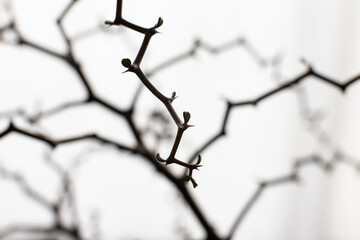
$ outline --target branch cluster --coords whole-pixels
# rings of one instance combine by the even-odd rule
[[[331,159],[326,159],[314,154],[300,159],[295,162],[290,173],[270,180],[262,181],[239,214],[226,237],[222,238],[218,235],[208,220],[186,188],[186,183],[191,182],[194,187],[199,186],[193,177],[193,171],[201,167],[201,154],[226,134],[230,113],[239,107],[250,106],[255,106],[261,102],[312,77],[344,92],[350,86],[360,79],[360,75],[355,76],[342,83],[328,77],[316,71],[311,65],[306,63],[306,69],[303,73],[291,80],[287,81],[255,98],[245,101],[226,100],[226,109],[218,132],[208,139],[195,150],[186,161],[177,159],[176,154],[184,132],[193,125],[189,124],[191,116],[189,112],[184,111],[181,118],[177,113],[172,104],[177,97],[175,92],[169,97],[165,96],[150,82],[149,77],[166,68],[195,55],[197,49],[203,49],[213,54],[218,54],[238,46],[244,47],[252,58],[261,66],[273,66],[279,63],[279,58],[264,59],[245,38],[239,38],[216,47],[212,47],[201,40],[196,40],[190,50],[168,59],[145,74],[141,68],[141,64],[151,39],[157,33],[157,29],[164,23],[160,17],[156,24],[148,29],[134,24],[122,18],[122,0],[117,0],[117,6],[115,20],[106,22],[107,25],[123,26],[144,35],[143,41],[133,62],[125,57],[122,61],[122,65],[127,68],[126,72],[132,72],[139,78],[141,82],[165,107],[177,127],[177,132],[169,156],[164,158],[148,149],[144,143],[142,132],[134,120],[134,112],[139,92],[134,96],[131,106],[123,109],[110,103],[95,92],[73,50],[73,39],[69,37],[63,25],[64,20],[78,0],[70,0],[56,21],[58,28],[67,47],[65,53],[61,53],[37,44],[22,36],[14,18],[9,24],[0,28],[0,35],[7,31],[13,32],[16,37],[16,44],[34,49],[54,58],[64,61],[77,76],[87,94],[85,99],[78,101],[68,102],[51,109],[32,116],[21,110],[7,113],[0,116],[20,115],[27,119],[31,124],[36,124],[39,120],[72,107],[85,105],[91,103],[97,103],[102,107],[111,111],[118,117],[124,118],[136,141],[136,146],[131,146],[108,139],[95,132],[79,136],[60,139],[54,139],[45,134],[19,127],[12,119],[7,128],[0,132],[0,139],[12,133],[18,133],[43,142],[53,149],[60,145],[89,139],[93,139],[101,144],[112,145],[119,150],[139,155],[154,166],[179,192],[187,204],[198,219],[207,235],[207,239],[231,239],[243,220],[248,214],[252,207],[260,197],[264,190],[273,186],[290,182],[295,182],[299,180],[299,171],[304,165],[315,164],[328,171],[337,163],[343,163],[359,170],[359,162],[336,150]],[[59,231],[70,235],[76,239],[82,239],[80,226],[75,224],[69,228],[62,224],[59,217],[59,210],[65,198],[73,198],[71,187],[71,180],[68,173],[62,170],[59,172],[64,184],[62,196],[56,203],[52,203],[41,196],[27,184],[24,178],[18,174],[12,173],[1,167],[0,174],[5,178],[15,181],[30,198],[52,210],[56,219],[54,226],[47,228],[23,226],[19,226],[9,229],[0,236],[6,236],[18,231],[47,233]],[[180,177],[175,176],[164,166],[174,163],[185,168],[184,174]],[[319,129],[319,125],[312,125],[315,129]]]
[[[61,178],[61,188],[57,198],[53,203],[34,189],[21,174],[7,170],[4,166],[0,165],[0,176],[5,179],[12,181],[26,194],[28,198],[32,200],[49,212],[53,217],[53,223],[48,226],[40,226],[33,224],[18,224],[11,226],[4,230],[0,231],[0,239],[4,239],[15,233],[30,234],[36,236],[50,236],[55,239],[66,237],[70,237],[73,239],[82,239],[81,235],[79,219],[75,199],[75,192],[73,189],[73,183],[71,173],[65,170],[50,157],[46,161],[49,167],[53,169],[56,174]],[[68,212],[70,213],[71,220],[71,224],[64,220],[63,215]]]

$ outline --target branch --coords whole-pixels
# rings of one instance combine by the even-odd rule
[[[178,188],[182,195],[204,227],[210,239],[219,239],[207,221],[204,215],[194,201],[185,188],[183,180],[175,177],[159,163],[155,156],[148,151],[143,144],[138,129],[135,125],[133,118],[133,107],[127,111],[122,111],[99,98],[96,97],[89,85],[87,79],[82,71],[80,66],[76,61],[71,51],[71,46],[69,45],[70,52],[65,55],[59,54],[51,50],[35,44],[20,37],[20,43],[24,44],[49,55],[66,61],[77,73],[88,93],[88,98],[83,103],[92,101],[97,102],[105,107],[126,118],[126,119],[138,142],[138,144],[134,149],[127,146],[121,145],[110,140],[101,137],[95,134],[91,134],[77,137],[55,140],[47,136],[21,129],[16,126],[11,122],[6,130],[0,133],[0,138],[5,137],[7,134],[15,132],[25,135],[33,139],[43,141],[53,148],[60,144],[62,144],[91,138],[104,143],[110,144],[120,149],[141,155],[155,166],[157,170],[161,173]],[[144,39],[144,43],[141,48],[136,59],[136,63],[140,64],[147,47],[146,42],[149,42],[151,37],[155,32],[155,28],[160,26],[161,18],[154,27],[151,28],[152,33],[147,34]],[[125,26],[137,31],[145,33],[149,30],[138,26],[123,20],[120,22]],[[52,111],[57,112],[67,108],[66,104],[50,110],[50,115]],[[64,16],[59,19],[63,19],[73,3],[72,1],[64,11]],[[63,30],[64,37],[70,41],[66,44],[71,44],[71,41]],[[122,1],[118,1],[118,9],[121,9]],[[54,209],[54,213],[58,213],[58,205]],[[46,112],[41,114],[45,116]],[[57,226],[57,228],[61,228],[61,226]],[[80,101],[79,104],[83,104]]]
[[[74,101],[62,104],[49,109],[50,110],[43,111],[36,114],[28,117],[30,123],[35,123],[44,118],[49,117],[61,112],[61,111],[69,109],[73,107],[75,107],[87,104],[89,102],[82,100],[84,101]]]
[[[298,159],[293,164],[292,170],[288,174],[268,180],[261,182],[258,186],[254,192],[249,198],[245,205],[241,210],[233,224],[226,239],[231,239],[241,224],[255,204],[260,198],[265,189],[269,189],[275,186],[281,185],[287,183],[295,182],[299,181],[299,173],[302,168],[308,165],[313,165],[315,164],[325,171],[327,172],[331,170],[335,162],[347,164],[348,162],[344,159],[345,155],[338,153],[328,160],[323,159],[316,155],[312,155]],[[355,168],[356,171],[360,165],[360,162],[351,158],[349,166]]]
[[[62,181],[62,189],[57,200],[53,204],[34,190],[20,174],[10,172],[0,165],[0,173],[2,177],[13,181],[18,185],[29,198],[47,209],[54,216],[54,223],[49,227],[41,227],[21,226],[21,225],[8,228],[0,233],[0,239],[15,233],[33,233],[44,234],[46,235],[59,233],[68,235],[75,239],[81,239],[79,220],[73,191],[71,186],[72,182],[68,172],[50,158],[49,157],[47,162],[51,168],[53,168],[60,177]],[[72,211],[73,224],[69,226],[63,223],[61,216],[64,212],[65,205],[65,201],[69,201],[69,207]]]
[[[223,43],[217,46],[212,46],[200,39],[195,39],[191,47],[187,50],[166,60],[152,68],[151,70],[147,71],[145,75],[149,77],[163,70],[179,63],[180,62],[192,57],[196,55],[199,50],[203,50],[211,54],[217,55],[233,49],[239,47],[243,47],[244,49],[249,55],[256,62],[263,67],[267,65],[275,64],[279,61],[277,57],[269,58],[268,59],[260,55],[260,54],[252,45],[249,41],[242,37],[238,37],[233,40]]]
[[[23,191],[24,193],[41,205],[44,206],[49,209],[52,209],[53,205],[53,204],[33,189],[21,175],[17,173],[13,173],[7,170],[1,165],[0,166],[0,174],[3,178],[14,181]]]
[[[0,239],[5,239],[11,235],[13,234],[20,233],[28,233],[47,234],[51,233],[55,230],[53,228],[49,227],[34,226],[22,225],[16,225],[14,226],[8,227],[4,230],[0,231]],[[53,239],[55,240],[55,238],[45,238],[48,240]]]
[[[307,77],[313,76],[320,80],[333,86],[339,89],[343,92],[345,92],[346,88],[360,79],[360,74],[353,77],[346,81],[342,84],[323,75],[318,73],[309,66],[308,70],[294,79],[275,88],[267,92],[252,100],[242,101],[237,102],[227,101],[227,106],[220,129],[214,136],[209,139],[191,155],[188,161],[190,163],[195,161],[196,156],[200,154],[222,136],[226,135],[226,129],[227,123],[231,110],[235,107],[240,107],[250,105],[255,106],[262,101],[272,96],[297,84],[309,78]]]
[[[312,76],[316,77],[316,79],[323,81],[339,89],[344,93],[347,88],[347,87],[354,83],[358,80],[360,79],[360,75],[356,75],[356,76],[351,78],[344,83],[342,84],[323,75],[319,73],[314,70],[309,66],[308,70],[299,76],[292,80],[268,92],[263,94],[257,98],[253,100],[237,102],[231,103],[235,106],[252,105],[256,105],[261,101],[275,94],[293,86],[309,78],[306,77]]]
[[[152,36],[157,33],[156,28],[162,25],[162,20],[163,19],[159,18],[158,23],[153,27],[147,30],[144,34],[145,35],[141,46],[133,64],[130,59],[123,59],[122,62],[123,66],[128,68],[127,72],[131,72],[135,73],[149,91],[164,104],[174,121],[178,128],[178,130],[171,152],[169,156],[166,160],[161,158],[159,154],[156,155],[156,158],[161,162],[165,162],[166,164],[170,164],[175,163],[179,165],[183,166],[189,169],[189,174],[191,177],[192,170],[202,166],[201,165],[195,164],[190,164],[181,161],[175,158],[175,155],[180,143],[183,133],[187,128],[192,126],[187,124],[190,118],[190,113],[184,111],[184,122],[182,122],[174,109],[172,105],[172,101],[176,98],[176,93],[174,92],[171,98],[166,97],[153,85],[151,83],[142,71],[140,65]]]
[[[109,144],[115,146],[117,149],[127,151],[133,153],[139,153],[139,149],[133,148],[130,147],[113,141],[102,137],[96,134],[89,134],[76,137],[71,137],[58,140],[51,139],[51,138],[42,134],[37,133],[33,133],[15,126],[13,122],[10,122],[8,128],[3,131],[0,135],[0,139],[11,133],[19,133],[21,134],[29,137],[46,143],[52,148],[54,148],[59,145],[83,140],[92,139],[99,141],[101,143],[105,144]]]
[[[69,55],[72,51],[72,42],[66,33],[65,29],[63,25],[63,21],[73,7],[77,0],[71,0],[60,15],[57,20],[57,24],[61,34],[66,43],[68,50],[67,48]]]

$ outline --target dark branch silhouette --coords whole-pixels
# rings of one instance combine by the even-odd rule
[[[23,37],[14,19],[0,28],[0,41],[3,33],[9,31],[15,34],[16,38],[13,44],[23,47],[27,47],[54,58],[65,62],[70,69],[76,74],[86,94],[85,100],[69,101],[44,111],[31,115],[21,109],[0,113],[0,118],[9,118],[9,125],[0,132],[0,140],[13,133],[19,134],[47,144],[52,150],[58,146],[85,140],[92,140],[100,144],[114,147],[118,150],[126,152],[139,156],[154,167],[180,194],[200,223],[208,239],[212,240],[223,239],[231,239],[237,231],[265,190],[282,184],[298,181],[301,168],[309,164],[317,165],[329,172],[336,163],[341,163],[360,170],[360,163],[337,148],[331,149],[334,153],[331,159],[325,159],[315,154],[297,160],[289,173],[260,183],[237,216],[225,237],[220,237],[188,189],[185,183],[191,181],[194,187],[198,185],[192,175],[194,169],[201,167],[200,163],[201,159],[200,154],[208,149],[227,133],[228,120],[231,112],[239,107],[254,106],[283,91],[288,90],[311,77],[345,93],[346,89],[359,80],[360,74],[346,80],[342,83],[314,70],[310,64],[306,64],[307,69],[303,73],[291,80],[282,83],[278,86],[265,92],[256,98],[244,101],[225,100],[225,107],[218,131],[199,145],[186,161],[177,159],[176,155],[184,133],[189,127],[190,113],[184,111],[182,118],[177,114],[172,104],[177,97],[175,92],[170,97],[164,96],[150,80],[155,74],[173,66],[195,55],[200,49],[212,54],[219,54],[223,52],[232,50],[237,47],[242,47],[260,67],[275,67],[279,62],[279,57],[264,58],[246,38],[238,38],[217,46],[211,46],[203,40],[195,40],[189,49],[160,63],[148,71],[143,71],[140,66],[153,36],[157,33],[157,29],[164,23],[160,17],[154,26],[147,28],[139,26],[124,19],[122,14],[123,8],[123,0],[117,0],[116,12],[114,21],[105,21],[106,25],[116,27],[121,26],[143,34],[143,40],[133,61],[124,58],[122,64],[127,68],[127,72],[132,72],[138,77],[141,84],[134,96],[129,108],[121,108],[107,101],[97,93],[91,84],[78,59],[73,48],[75,38],[69,36],[63,24],[78,0],[70,0],[56,20],[56,25],[66,46],[66,53],[61,53],[45,47]],[[25,129],[18,126],[11,118],[15,116],[19,116],[26,120],[34,127],[42,119],[59,113],[70,108],[95,104],[114,113],[117,117],[125,120],[136,142],[135,147],[102,137],[100,133],[92,132],[79,136],[70,136],[60,139],[54,139],[33,129]],[[48,160],[49,165],[61,179],[62,187],[61,192],[55,202],[50,202],[36,191],[21,174],[8,171],[5,167],[0,167],[0,173],[1,177],[15,182],[28,197],[50,211],[54,217],[54,222],[49,226],[23,225],[14,225],[0,231],[0,238],[4,238],[17,233],[26,233],[46,235],[46,239],[59,239],[58,235],[65,235],[77,239],[84,239],[77,210],[75,194],[71,172],[63,169],[54,161]],[[167,138],[174,137],[169,156],[165,159],[144,144],[145,130],[140,128],[134,119],[134,113],[138,104],[138,99],[144,87],[152,93],[164,106],[177,128],[176,134],[159,134],[158,138]],[[317,122],[312,122],[309,116],[314,114],[309,108],[308,104],[304,104],[302,108],[304,121],[312,127],[308,130],[315,135],[314,129],[318,131],[322,137],[317,140],[323,143],[326,132],[321,129],[321,124]],[[72,219],[70,226],[64,223],[60,215],[67,201],[71,206],[67,211],[71,213]],[[185,169],[182,176],[175,175],[164,166],[169,164],[175,164]],[[298,93],[301,104],[307,100],[301,100],[300,92]]]

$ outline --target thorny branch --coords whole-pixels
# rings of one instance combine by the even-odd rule
[[[0,135],[0,139],[11,133],[16,132],[32,138],[37,139],[46,143],[53,148],[61,144],[92,138],[98,141],[116,146],[117,148],[141,155],[147,160],[154,165],[157,170],[161,173],[171,182],[175,185],[195,214],[206,230],[210,239],[218,239],[212,228],[184,185],[184,181],[174,176],[158,162],[154,155],[145,148],[140,132],[133,119],[134,106],[126,110],[122,110],[117,107],[112,105],[96,95],[90,85],[88,80],[81,67],[80,63],[77,62],[71,47],[71,39],[67,35],[65,30],[60,30],[64,37],[65,41],[68,46],[68,52],[65,54],[58,53],[50,49],[43,47],[25,39],[17,28],[14,20],[14,24],[10,25],[7,30],[11,30],[15,32],[18,38],[17,44],[29,47],[53,57],[63,60],[67,63],[69,67],[73,69],[80,79],[88,95],[85,100],[73,103],[67,103],[49,111],[46,113],[42,113],[34,118],[29,118],[30,122],[36,123],[39,118],[48,114],[53,114],[72,106],[95,102],[112,111],[119,116],[125,118],[137,142],[137,146],[133,148],[105,139],[95,134],[89,134],[78,137],[73,137],[60,140],[49,139],[46,135],[32,132],[19,128],[12,122],[9,125]],[[142,57],[146,49],[146,41],[149,41],[151,37],[155,32],[155,27],[153,27],[150,33],[146,35],[140,52],[136,60],[140,64]],[[62,29],[62,21],[76,1],[72,1],[65,9],[58,20],[58,26]],[[124,20],[120,22],[125,26],[140,32],[145,33],[145,29]],[[189,125],[183,123],[182,129],[185,130]],[[174,159],[169,160],[176,162],[179,160]]]
[[[147,89],[155,95],[165,106],[178,128],[171,152],[167,159],[162,159],[159,155],[155,156],[144,144],[140,130],[134,120],[133,112],[136,106],[136,100],[140,93],[135,94],[133,104],[127,109],[122,109],[109,103],[96,94],[73,51],[73,41],[66,32],[62,23],[78,0],[71,0],[57,19],[57,26],[67,47],[66,53],[60,53],[39,45],[23,37],[17,27],[15,19],[0,28],[0,35],[6,31],[12,31],[17,37],[17,44],[31,48],[66,62],[71,69],[77,74],[87,94],[85,100],[65,103],[56,107],[33,116],[28,116],[25,111],[20,110],[6,115],[18,114],[28,119],[30,123],[35,124],[40,119],[60,112],[71,107],[95,103],[113,112],[120,117],[125,118],[137,142],[137,147],[128,146],[100,136],[96,133],[56,140],[51,138],[44,134],[20,128],[11,121],[8,127],[0,134],[1,139],[11,133],[18,133],[44,142],[54,149],[59,145],[87,139],[92,139],[104,144],[108,144],[114,146],[120,150],[140,155],[149,162],[178,189],[182,196],[202,225],[207,234],[207,239],[221,239],[185,187],[183,178],[177,178],[161,165],[159,161],[168,164],[174,163],[184,166],[189,172],[187,176],[185,172],[185,181],[191,181],[195,187],[197,184],[192,176],[192,171],[200,166],[200,154],[207,149],[221,137],[226,135],[226,128],[231,111],[238,107],[245,106],[254,106],[266,99],[278,93],[288,89],[311,77],[337,88],[343,92],[360,78],[360,74],[349,79],[342,83],[328,77],[314,70],[308,63],[307,70],[299,76],[276,87],[251,100],[245,101],[225,101],[226,106],[219,132],[207,140],[191,155],[187,161],[179,161],[175,156],[185,130],[189,127],[188,122],[191,115],[185,111],[182,121],[171,104],[176,97],[176,92],[170,97],[166,97],[150,82],[149,77],[194,55],[198,49],[203,49],[213,54],[217,54],[237,46],[243,46],[251,57],[261,66],[273,66],[278,64],[278,58],[264,59],[245,38],[238,38],[217,47],[210,46],[201,40],[196,40],[190,50],[167,60],[145,73],[141,70],[140,65],[152,37],[157,33],[156,29],[163,23],[160,17],[156,25],[150,28],[145,28],[129,22],[122,17],[122,0],[117,0],[116,16],[114,22],[106,21],[107,25],[121,25],[145,35],[134,62],[122,62],[129,69],[126,71],[135,73]],[[61,222],[59,209],[63,204],[66,197],[72,198],[71,183],[68,173],[56,167],[63,178],[64,185],[62,195],[56,203],[49,202],[28,185],[21,175],[9,172],[5,168],[1,168],[1,175],[16,182],[30,198],[52,210],[56,219],[54,227],[22,226],[15,226],[4,231],[0,236],[4,237],[15,232],[58,233],[68,234],[76,239],[81,239],[79,224],[76,219],[70,228],[64,226]],[[239,214],[225,239],[231,239],[264,190],[273,186],[297,180],[300,168],[308,164],[317,164],[327,171],[337,162],[347,164],[356,169],[360,169],[358,161],[348,156],[340,151],[336,151],[332,159],[326,160],[316,155],[302,158],[295,162],[292,170],[289,174],[260,183],[255,191]],[[197,163],[193,163],[198,156]],[[74,210],[74,219],[77,214]]]
[[[155,157],[161,162],[165,162],[166,165],[174,163],[183,166],[189,170],[189,176],[192,177],[192,170],[197,169],[202,166],[198,164],[190,164],[179,160],[175,158],[176,153],[180,143],[184,132],[187,128],[192,126],[187,124],[190,118],[190,113],[184,111],[184,122],[180,119],[172,105],[173,100],[177,97],[175,91],[171,97],[167,97],[162,94],[149,80],[145,74],[141,71],[140,65],[145,54],[148,46],[152,37],[158,32],[155,30],[163,24],[163,20],[159,18],[157,23],[153,27],[149,28],[143,28],[131,23],[130,23],[122,18],[122,2],[121,0],[117,2],[116,18],[113,22],[107,21],[104,23],[111,25],[122,25],[139,32],[144,34],[144,38],[136,57],[133,63],[128,59],[123,59],[122,62],[123,66],[128,68],[127,72],[132,72],[136,74],[146,88],[157,98],[164,104],[168,111],[178,128],[178,129],[171,152],[167,159],[162,159],[158,153]],[[192,185],[196,187],[197,183]]]

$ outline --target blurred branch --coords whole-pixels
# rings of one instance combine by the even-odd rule
[[[51,209],[53,206],[53,204],[45,198],[38,193],[35,189],[33,189],[21,175],[17,173],[13,173],[7,170],[1,165],[0,166],[0,176],[6,179],[11,180],[17,183],[18,185],[23,191],[26,194],[31,198],[35,200],[39,203],[47,208]]]
[[[308,70],[304,72],[304,73],[292,80],[284,84],[283,84],[276,88],[267,92],[252,100],[246,101],[235,102],[231,103],[233,106],[256,105],[263,100],[278,93],[291,87],[299,83],[308,79],[308,77],[312,76],[319,80],[329,84],[334,87],[338,88],[339,89],[343,92],[352,84],[356,82],[356,81],[360,79],[360,75],[357,75],[347,80],[342,84],[336,81],[317,72],[309,65]]]
[[[29,122],[34,123],[38,122],[40,119],[51,116],[60,112],[64,110],[71,109],[69,108],[80,106],[87,104],[87,102],[85,101],[74,101],[72,102],[64,103],[64,104],[57,106],[46,111],[40,112],[33,116],[29,116]]]
[[[265,189],[270,189],[273,187],[281,185],[287,183],[295,183],[300,180],[299,173],[304,166],[313,165],[317,165],[326,172],[332,171],[335,162],[343,163],[345,164],[348,162],[344,159],[344,155],[337,154],[328,159],[324,159],[316,155],[312,155],[298,159],[293,164],[292,170],[288,173],[284,175],[260,182],[254,192],[249,198],[241,210],[232,226],[226,239],[232,239],[236,231],[238,231],[239,227],[248,214],[255,204],[260,198]],[[358,171],[360,165],[360,161],[351,159],[351,164],[347,165]]]
[[[0,240],[10,235],[18,233],[35,233],[49,236],[55,234],[64,234],[70,236],[74,239],[82,239],[80,232],[78,219],[74,201],[74,194],[71,190],[71,181],[67,172],[63,170],[59,171],[60,167],[54,162],[52,162],[51,166],[56,166],[57,173],[61,172],[60,176],[62,179],[61,184],[62,182],[63,189],[59,196],[58,200],[54,203],[52,203],[32,188],[21,174],[8,171],[4,167],[0,165],[0,176],[11,181],[12,181],[19,186],[28,197],[35,202],[49,211],[53,215],[54,219],[54,223],[49,227],[32,226],[22,225],[16,225],[12,226],[0,231]],[[72,216],[74,220],[72,227],[67,227],[62,221],[61,217],[61,213],[64,206],[65,198],[73,202],[73,205],[69,207],[74,210]]]
[[[279,60],[277,56],[268,59],[260,55],[260,54],[253,46],[249,41],[244,38],[240,37],[230,41],[221,44],[217,46],[212,46],[208,44],[203,40],[199,39],[194,40],[192,45],[189,50],[184,51],[184,52],[177,55],[164,61],[145,73],[146,77],[151,77],[157,73],[166,69],[196,55],[199,50],[203,50],[211,54],[217,55],[236,48],[241,47],[246,51],[253,60],[259,64],[259,66],[263,67],[267,65],[273,65],[277,64]]]
[[[22,233],[41,234],[50,234],[54,232],[54,229],[50,227],[31,226],[27,225],[16,225],[8,227],[4,230],[0,231],[0,239],[4,239],[9,236],[18,233]],[[57,239],[55,238],[45,238],[49,240],[52,239]]]
[[[221,126],[219,131],[212,137],[208,140],[191,155],[188,161],[190,163],[195,161],[196,156],[202,152],[206,149],[219,138],[226,135],[226,129],[227,123],[231,110],[236,107],[248,106],[249,105],[255,106],[262,101],[280,92],[288,89],[312,76],[316,77],[316,78],[337,88],[344,92],[347,88],[349,86],[355,82],[360,79],[360,75],[357,75],[347,80],[342,84],[323,75],[318,73],[309,66],[307,70],[304,73],[292,80],[282,84],[280,86],[273,89],[267,92],[252,100],[235,102],[233,101],[227,101],[226,104],[227,104],[225,112]]]
[[[159,64],[149,71],[144,73],[140,66],[151,39],[157,32],[157,28],[163,24],[161,17],[153,27],[145,28],[129,22],[122,17],[122,0],[117,0],[116,12],[114,22],[107,21],[106,25],[120,25],[143,34],[144,38],[133,63],[128,59],[123,59],[123,64],[129,72],[135,73],[147,89],[158,99],[162,102],[177,127],[177,132],[169,156],[165,159],[161,158],[159,154],[155,156],[144,144],[140,130],[134,120],[134,112],[140,91],[135,94],[130,108],[122,109],[106,101],[95,93],[81,65],[77,60],[72,47],[74,39],[69,37],[63,25],[64,21],[77,1],[71,0],[65,7],[57,19],[57,26],[66,45],[67,49],[66,53],[59,53],[53,50],[37,44],[27,39],[22,36],[14,21],[0,28],[0,35],[6,31],[13,31],[16,35],[18,45],[23,45],[65,62],[77,75],[87,95],[84,100],[64,103],[31,117],[27,116],[32,124],[45,117],[56,114],[68,108],[85,105],[89,103],[96,103],[113,112],[117,116],[125,119],[137,142],[135,147],[120,144],[100,136],[95,133],[55,140],[46,135],[37,133],[17,127],[12,121],[6,129],[0,133],[0,139],[11,133],[18,133],[43,142],[54,148],[59,145],[89,139],[93,139],[100,143],[114,146],[118,149],[139,155],[152,164],[169,182],[173,183],[202,225],[207,234],[207,238],[212,240],[221,239],[213,228],[208,220],[188,191],[182,177],[176,177],[159,162],[165,162],[165,165],[173,163],[183,166],[188,173],[187,178],[196,187],[196,183],[192,176],[192,171],[200,166],[200,154],[207,149],[221,137],[225,135],[228,121],[231,111],[236,107],[251,105],[254,106],[269,97],[288,89],[310,77],[317,79],[339,89],[343,92],[360,78],[360,75],[355,76],[342,83],[336,81],[324,75],[317,72],[309,65],[304,73],[285,83],[264,93],[258,97],[247,101],[226,101],[226,105],[219,131],[200,145],[187,161],[177,160],[176,154],[185,130],[189,127],[190,113],[183,111],[183,121],[177,114],[172,104],[176,97],[175,91],[170,98],[164,95],[150,82],[149,77],[194,55],[200,49],[215,55],[242,45],[255,62],[262,66],[275,66],[278,62],[278,58],[265,59],[259,53],[246,39],[239,38],[214,47],[201,40],[195,40],[190,49]],[[50,233],[61,231],[71,235],[77,239],[81,238],[79,231],[80,226],[77,216],[74,191],[69,173],[56,164],[51,164],[62,178],[62,191],[55,204],[48,202],[33,190],[20,175],[14,174],[2,169],[2,174],[15,182],[33,199],[43,205],[51,208],[56,220],[55,226],[51,228],[23,227],[14,227],[7,230],[8,234],[19,231]],[[335,160],[327,161],[314,155],[300,160],[295,163],[292,171],[288,174],[261,183],[239,214],[234,224],[231,228],[228,238],[230,239],[248,213],[266,188],[297,180],[299,170],[303,165],[318,163],[327,171]],[[60,210],[67,200],[72,207],[73,226],[67,229],[61,222]],[[342,154],[337,154],[334,159],[359,169],[358,163]],[[27,115],[24,111],[14,111],[6,114],[11,115]],[[197,157],[197,163],[193,163]]]
[[[51,147],[54,148],[59,145],[83,140],[92,139],[99,141],[100,143],[109,144],[115,146],[117,149],[122,150],[128,151],[134,153],[138,153],[139,151],[138,149],[129,147],[113,141],[102,137],[96,134],[89,134],[76,137],[64,138],[65,139],[56,140],[52,139],[48,136],[41,134],[28,131],[15,126],[13,122],[10,122],[10,123],[7,129],[6,129],[1,133],[0,134],[0,138],[2,138],[11,133],[15,132],[46,143]]]

